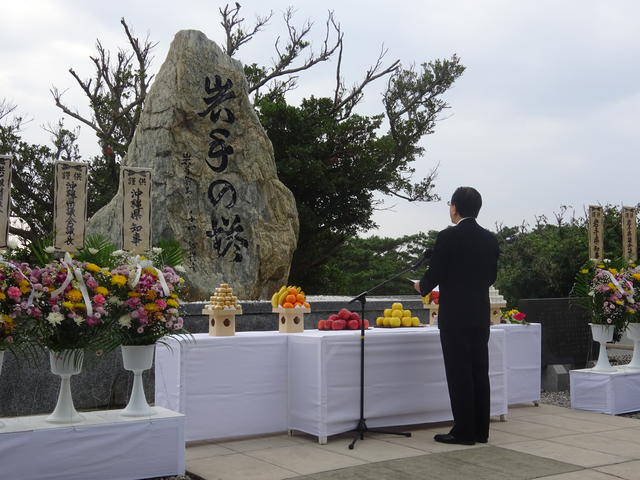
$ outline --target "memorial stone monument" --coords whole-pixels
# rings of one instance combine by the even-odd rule
[[[237,296],[242,299],[266,298],[287,280],[291,259],[296,246],[299,224],[293,194],[278,180],[272,145],[258,120],[248,96],[246,81],[241,63],[229,57],[200,31],[184,30],[176,34],[168,54],[146,98],[143,112],[123,164],[130,167],[152,168],[151,218],[153,242],[169,237],[178,240],[185,250],[185,277],[191,288],[191,297],[208,298],[214,286],[224,282],[233,283]],[[122,184],[118,194],[89,220],[88,234],[102,233],[121,246],[123,229],[133,228],[129,218],[123,219]]]

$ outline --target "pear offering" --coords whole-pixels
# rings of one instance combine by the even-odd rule
[[[408,327],[417,327],[421,325],[420,321],[418,317],[412,317],[412,314],[410,310],[406,310],[401,303],[397,302],[392,304],[391,308],[384,310],[384,316],[376,318],[376,326],[379,327],[393,328]]]

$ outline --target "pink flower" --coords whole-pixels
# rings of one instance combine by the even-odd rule
[[[514,315],[514,319],[518,321],[522,321],[526,316],[527,315],[521,312],[519,312]]]
[[[160,299],[156,299],[158,300],[155,300],[155,304],[161,309],[162,309],[166,308],[167,304],[165,300]]]
[[[126,303],[129,308],[137,308],[141,303],[140,299],[137,297],[132,297],[127,300]]]
[[[93,316],[88,316],[86,320],[86,323],[90,326],[94,326],[99,324],[100,323],[99,319],[98,319]]]
[[[86,285],[89,289],[94,290],[99,286],[99,284],[95,279],[91,278],[86,281]]]
[[[21,292],[19,288],[18,288],[14,286],[8,288],[6,292],[8,297],[15,301],[19,300],[21,296]]]
[[[103,305],[107,302],[106,301],[105,297],[101,294],[96,294],[93,298],[94,303],[97,305]]]
[[[140,326],[142,327],[138,327],[137,329],[137,333],[141,334],[144,333],[144,327]]]

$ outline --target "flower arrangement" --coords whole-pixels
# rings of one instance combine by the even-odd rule
[[[122,345],[150,345],[167,335],[189,333],[184,330],[184,321],[179,312],[180,299],[179,294],[184,282],[173,267],[167,265],[155,266],[162,254],[162,248],[154,248],[149,259],[142,257],[132,257],[125,252],[115,250],[114,255],[120,258],[123,263],[111,271],[111,285],[112,295],[108,301],[114,305],[114,314]]]
[[[36,293],[42,291],[42,286],[38,284],[33,285],[30,279],[31,271],[27,264],[2,261],[0,263],[0,350],[13,349],[22,345],[27,339],[27,319],[32,318],[38,318],[42,317],[42,311],[33,304]]]
[[[107,287],[110,283],[111,273],[95,264],[72,260],[68,254],[65,260],[52,262],[40,269],[34,269],[32,275],[44,289],[45,293],[39,296],[37,304],[42,314],[36,321],[35,333],[38,343],[50,350],[58,352],[70,349],[80,349],[101,350],[108,344],[109,308],[106,301],[109,291]]]
[[[622,332],[629,321],[636,321],[639,304],[635,303],[638,295],[636,288],[640,283],[640,276],[636,276],[638,272],[636,264],[628,264],[622,260],[613,261],[605,259],[600,263],[589,261],[580,269],[576,276],[572,294],[590,313],[592,323],[602,325],[613,325],[618,333]]]
[[[526,325],[530,324],[525,320],[526,314],[516,309],[512,309],[502,313],[501,318],[501,323],[519,324]]]

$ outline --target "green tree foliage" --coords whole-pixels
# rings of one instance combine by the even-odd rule
[[[437,232],[431,231],[426,234],[422,233],[396,238],[385,238],[374,236],[366,238],[353,237],[347,240],[330,260],[319,268],[316,284],[305,287],[307,293],[316,294],[348,295],[354,296],[379,284],[389,278],[415,264],[427,248],[433,248]],[[416,293],[406,278],[420,278],[425,268],[421,266],[415,273],[408,273],[377,289],[372,295],[409,295]]]

